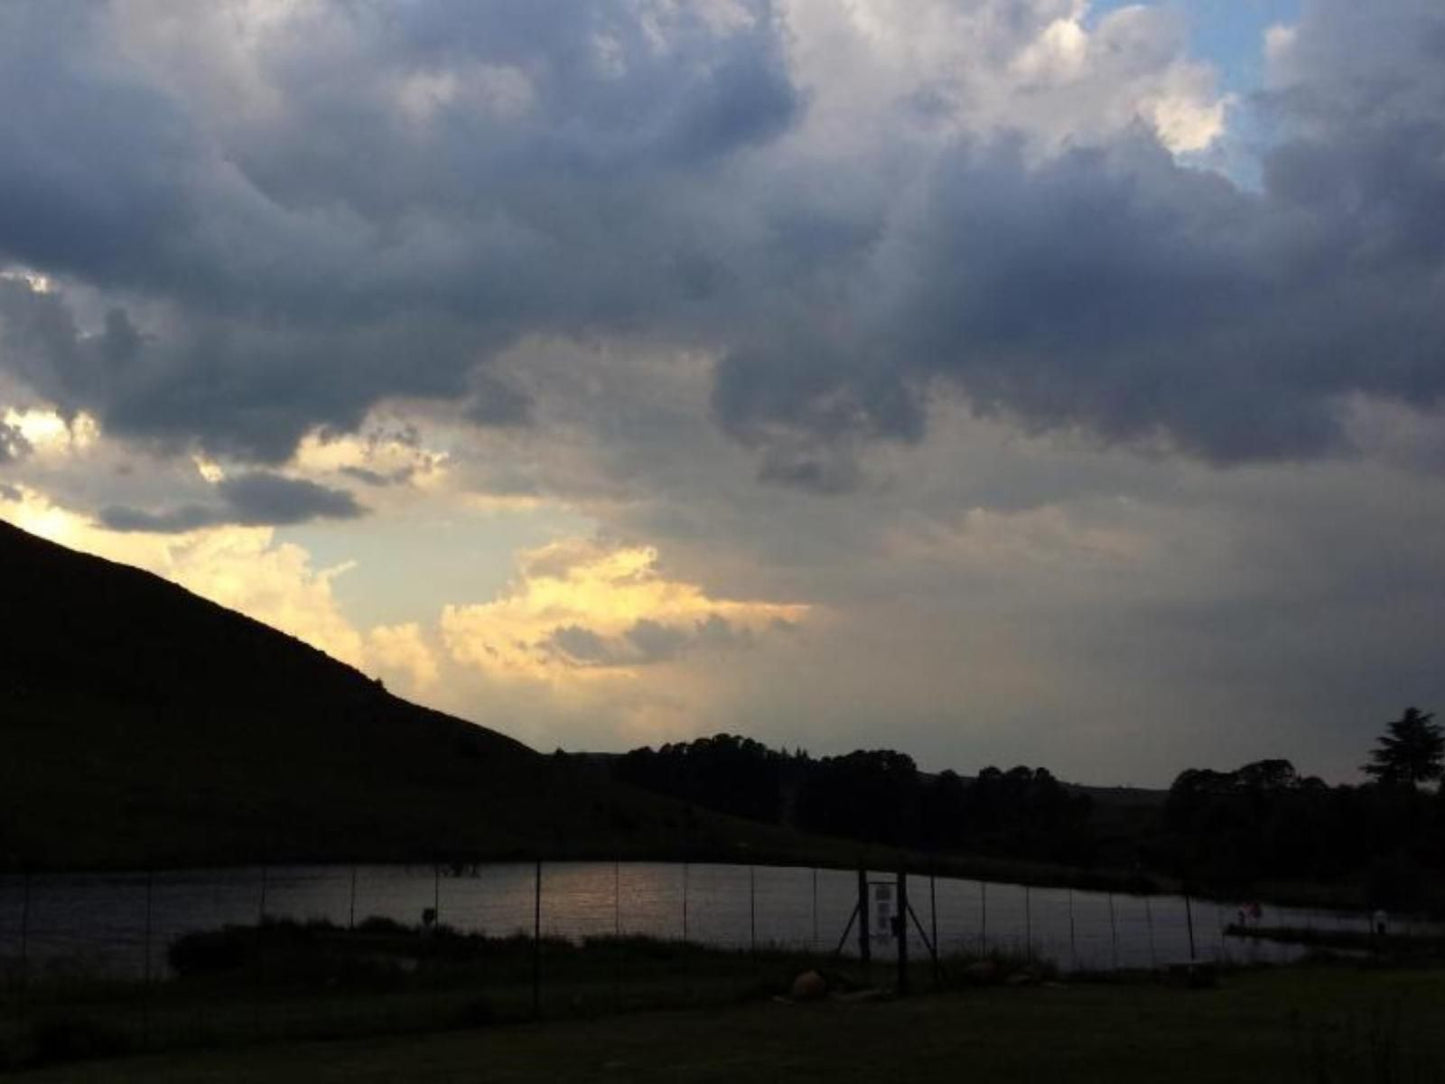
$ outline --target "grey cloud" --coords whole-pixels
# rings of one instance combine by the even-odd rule
[[[668,624],[646,618],[639,619],[617,636],[610,638],[582,625],[557,627],[540,646],[574,665],[604,667],[647,665],[671,661],[694,649],[722,650],[750,646],[754,641],[750,630],[735,627],[720,615],[711,614],[689,626]]]
[[[757,474],[760,481],[793,487],[821,495],[829,495],[851,492],[860,483],[861,471],[852,449],[834,442],[822,441],[780,441],[772,437],[764,437],[765,449]]]
[[[413,477],[415,472],[412,468],[405,468],[385,473],[357,466],[342,466],[338,472],[372,486],[383,487],[406,484]]]
[[[525,422],[527,398],[476,372],[496,350],[527,330],[578,331],[636,321],[670,285],[653,226],[695,174],[783,132],[801,106],[787,73],[782,39],[767,4],[752,2],[753,26],[719,31],[687,7],[647,22],[628,0],[572,5],[483,6],[435,1],[380,18],[367,8],[325,4],[295,17],[347,24],[337,35],[298,32],[277,37],[260,71],[285,103],[259,128],[219,97],[186,99],[110,50],[136,9],[100,6],[62,10],[44,2],[9,5],[5,17],[7,101],[27,101],[26,87],[45,86],[40,109],[7,109],[0,175],[0,256],[109,290],[151,311],[137,326],[121,311],[102,350],[57,297],[49,300],[49,326],[29,330],[25,349],[3,363],[68,410],[90,409],[113,433],[279,463],[311,427],[354,428],[371,404],[386,396],[472,398],[469,416],[481,425]],[[466,102],[439,102],[424,137],[397,109],[398,88],[412,75],[469,78],[477,64],[513,72],[527,83],[528,113],[518,120]],[[198,49],[209,16],[195,12]]]
[[[179,533],[224,523],[227,517],[225,510],[209,506],[190,504],[156,513],[125,506],[115,505],[102,508],[98,515],[99,524],[112,531],[125,532]]]
[[[4,465],[17,462],[25,458],[32,449],[30,443],[19,428],[4,422],[0,420],[0,465]]]
[[[185,169],[199,151],[181,105],[138,80],[122,81],[106,76],[86,46],[97,7],[62,7],[23,0],[0,10],[0,93],[10,105],[0,116],[0,142],[7,150],[0,163],[0,252],[22,262],[108,284],[153,278],[151,261],[191,204]]]
[[[279,464],[309,429],[353,430],[383,397],[455,400],[477,425],[522,425],[533,418],[533,395],[491,371],[497,353],[528,336],[637,336],[719,355],[711,412],[726,433],[755,451],[759,478],[828,494],[857,488],[859,451],[872,442],[918,443],[938,387],[960,388],[977,409],[1038,429],[1086,429],[1115,442],[1169,447],[1219,463],[1351,453],[1339,403],[1357,393],[1433,410],[1445,389],[1445,314],[1436,289],[1445,250],[1445,81],[1440,74],[1441,15],[1423,0],[1371,6],[1367,16],[1339,0],[1306,9],[1292,67],[1260,104],[1277,128],[1259,193],[1181,166],[1145,133],[1037,159],[1009,139],[896,143],[850,176],[789,140],[808,104],[789,67],[789,27],[769,3],[750,3],[751,25],[720,30],[689,4],[648,16],[626,0],[516,6],[431,0],[382,17],[366,5],[315,5],[259,55],[277,109],[256,113],[184,90],[120,59],[111,42],[136,8],[14,3],[0,17],[0,91],[21,104],[0,119],[0,254],[61,276],[61,293],[39,297],[17,282],[0,285],[1,364],[67,412],[87,409],[120,436]],[[411,77],[434,77],[453,89],[410,117],[396,102]],[[80,318],[65,299],[66,277],[115,303],[103,322]],[[511,80],[521,103],[511,110],[467,96],[468,80]],[[1041,12],[1018,10],[1021,34]]]
[[[489,374],[477,374],[472,383],[473,391],[464,416],[478,424],[490,426],[508,426],[526,424],[532,420],[532,400],[530,396]]]
[[[754,643],[754,635],[751,630],[745,627],[736,627],[718,614],[710,614],[707,618],[695,624],[695,639],[698,644],[706,647],[719,648],[748,647]],[[768,625],[771,632],[783,632],[795,630],[796,625],[781,618],[776,618]]]
[[[583,626],[573,625],[555,629],[544,645],[559,652],[569,660],[582,665],[612,665],[616,660],[613,651],[606,640],[596,632]]]
[[[114,434],[181,448],[193,443],[212,455],[240,457],[263,463],[283,463],[306,433],[321,425],[340,431],[358,428],[382,386],[391,394],[446,398],[464,394],[468,374],[454,360],[486,336],[443,314],[397,313],[384,320],[331,327],[285,321],[256,324],[243,319],[194,313],[178,314],[164,335],[142,335],[124,310],[112,310],[99,334],[87,334],[61,292],[37,293],[22,281],[0,280],[0,361],[67,414],[89,409]]]
[[[661,660],[674,657],[689,644],[689,636],[685,630],[647,619],[641,619],[626,631],[625,636],[628,641],[648,661]]]
[[[305,480],[292,479],[264,472],[251,472],[222,480],[216,487],[240,524],[291,524],[315,518],[355,518],[363,514],[364,510],[350,493]]]
[[[367,512],[350,493],[304,480],[287,478],[266,472],[251,472],[222,480],[215,486],[222,501],[220,505],[187,504],[177,508],[156,512],[122,506],[110,506],[102,509],[98,517],[101,524],[111,530],[177,533],[214,525],[271,526],[291,525],[321,518],[355,519]]]
[[[1265,189],[1257,194],[1180,165],[1144,134],[1032,163],[1020,139],[960,143],[936,159],[923,206],[876,250],[855,297],[856,334],[844,349],[820,340],[763,356],[739,351],[720,365],[714,409],[730,432],[765,435],[764,475],[817,488],[818,462],[776,454],[791,441],[916,437],[919,391],[942,379],[961,388],[980,412],[1002,414],[1032,429],[1086,427],[1110,441],[1167,446],[1220,463],[1352,453],[1342,403],[1357,392],[1434,411],[1445,391],[1445,313],[1435,285],[1445,263],[1445,79],[1437,57],[1445,20],[1436,7],[1410,1],[1361,9],[1333,1],[1310,9],[1298,34],[1301,61],[1288,85],[1263,100],[1282,136],[1263,158]]]
[[[637,656],[633,661],[650,663],[670,660],[695,649],[719,651],[753,646],[754,636],[750,629],[735,626],[720,615],[715,613],[693,623],[691,627],[665,624],[648,619],[640,619],[624,633],[624,637]]]

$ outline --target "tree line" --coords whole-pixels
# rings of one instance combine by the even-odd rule
[[[1244,890],[1267,881],[1357,882],[1372,905],[1414,907],[1427,902],[1431,882],[1445,873],[1445,791],[1421,788],[1440,779],[1445,761],[1445,737],[1431,715],[1411,707],[1387,727],[1363,768],[1369,783],[1332,786],[1313,776],[1301,776],[1287,759],[1258,760],[1228,773],[1194,768],[1181,773],[1169,791],[1159,831],[1140,848],[1144,862],[1212,891]]]
[[[926,774],[904,753],[882,748],[816,759],[804,751],[773,750],[754,739],[728,734],[632,751],[613,760],[612,771],[617,779],[709,809],[803,831],[904,848],[1055,862],[1086,868],[1101,865],[1167,874],[1208,893],[1245,894],[1270,881],[1351,882],[1374,904],[1399,907],[1420,905],[1445,871],[1445,790],[1421,789],[1442,777],[1445,737],[1431,715],[1411,707],[1386,727],[1364,768],[1368,783],[1332,786],[1298,772],[1288,759],[1264,759],[1230,771],[1188,768],[1177,777],[1163,802],[1126,824],[1086,794],[1063,785],[1044,767],[985,768],[970,780],[953,771]]]
[[[861,750],[840,756],[813,758],[804,751],[777,751],[747,737],[721,734],[693,741],[633,750],[613,762],[612,773],[620,780],[717,811],[815,833],[904,848],[967,852],[1077,863],[1089,862],[1087,826],[1092,802],[1087,796],[1072,793],[1044,768],[985,769],[971,782],[951,770],[932,775],[921,772],[909,755],[891,750]]]

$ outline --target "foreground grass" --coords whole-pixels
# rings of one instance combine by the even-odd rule
[[[23,1078],[36,1084],[82,1081],[311,1081],[574,1081],[604,1079],[677,1082],[758,1079],[861,1081],[892,1077],[917,1081],[981,1078],[1098,1081],[1439,1081],[1445,1058],[1445,971],[1368,971],[1340,967],[1304,967],[1230,974],[1217,990],[1185,990],[1144,983],[979,989],[883,1003],[788,1005],[774,1002],[511,1026],[441,1035],[304,1043],[129,1058],[33,1072]]]
[[[754,953],[638,937],[591,939],[580,944],[558,939],[492,938],[440,928],[425,931],[371,918],[352,931],[324,922],[280,922],[187,935],[171,946],[170,963],[178,977],[150,984],[59,976],[8,989],[0,999],[0,1069],[183,1048],[227,1048],[302,1039],[338,1039],[515,1025],[540,1015],[551,1020],[671,1008],[723,1006],[763,999],[786,990],[793,976],[816,964],[812,954],[761,947]]]

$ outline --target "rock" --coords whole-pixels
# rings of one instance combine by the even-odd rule
[[[828,994],[828,982],[815,970],[808,970],[796,976],[791,986],[791,997],[797,1001],[808,1001],[821,999]]]
[[[995,961],[986,959],[974,962],[964,967],[961,974],[966,981],[977,984],[989,984],[997,981],[999,974],[999,968]]]

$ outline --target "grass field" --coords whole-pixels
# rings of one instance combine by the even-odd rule
[[[124,1058],[35,1071],[22,1077],[37,1084],[71,1081],[338,1082],[551,1081],[612,1080],[673,1082],[755,1080],[822,1081],[945,1080],[1426,1082],[1445,1080],[1445,971],[1306,966],[1228,974],[1215,989],[1192,990],[1145,983],[983,988],[890,1002],[790,1004],[766,1001],[728,1007],[638,1013],[421,1036],[283,1044]]]

